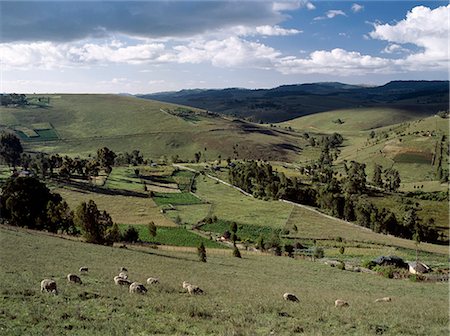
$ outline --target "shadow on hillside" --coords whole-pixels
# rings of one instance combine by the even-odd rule
[[[82,192],[86,192],[88,191],[100,194],[111,195],[129,196],[136,197],[145,198],[149,198],[149,195],[146,193],[128,190],[120,189],[111,189],[103,187],[92,185],[87,183],[70,180],[55,179],[54,181],[65,186],[69,186],[78,189]]]

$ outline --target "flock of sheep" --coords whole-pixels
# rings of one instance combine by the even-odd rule
[[[113,278],[115,284],[121,286],[129,286],[129,293],[135,293],[144,294],[147,292],[147,288],[141,283],[137,282],[133,282],[128,279],[127,268],[121,267],[118,275]],[[45,279],[41,281],[41,292],[47,292],[51,293],[56,294],[58,293],[56,281],[52,279]],[[192,295],[203,294],[204,292],[200,287],[196,286],[184,281],[182,284],[182,288]],[[71,273],[67,275],[67,279],[69,283],[82,284],[82,279],[77,275]],[[146,281],[148,285],[152,285],[159,284],[159,279],[154,277],[149,277]],[[85,267],[81,267],[79,270],[80,273],[87,273],[89,268]]]
[[[129,293],[135,293],[144,294],[147,292],[147,288],[142,284],[138,282],[133,282],[128,279],[127,269],[121,266],[119,275],[114,277],[114,284],[121,286],[129,286]],[[51,279],[45,279],[41,281],[41,291],[57,294],[57,285],[55,281]],[[203,294],[204,292],[201,288],[184,281],[181,287],[191,295]],[[68,274],[67,277],[68,282],[78,284],[82,284],[81,278],[77,275],[73,274]],[[299,302],[298,298],[295,294],[289,293],[283,293],[283,299],[292,302]],[[338,298],[335,302],[335,307],[348,307],[349,303],[346,301]],[[148,285],[152,285],[159,284],[159,278],[150,277],[146,280]],[[391,297],[384,297],[375,300],[375,302],[391,302]],[[80,273],[88,273],[88,268],[82,266],[79,270]]]

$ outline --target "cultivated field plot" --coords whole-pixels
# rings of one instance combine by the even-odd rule
[[[210,253],[206,263],[199,262],[195,253],[181,253],[150,249],[123,249],[87,244],[20,230],[13,231],[0,228],[0,250],[2,257],[3,279],[0,283],[1,326],[3,335],[43,335],[53,331],[61,335],[142,335],[146,334],[173,335],[283,335],[376,335],[382,332],[386,335],[448,335],[449,284],[416,282],[388,279],[375,275],[343,271],[315,262],[280,257],[247,255],[242,259]],[[159,277],[161,285],[147,286],[149,291],[144,295],[131,295],[126,288],[114,285],[113,278],[122,266],[127,267],[130,280],[144,282],[149,277]],[[54,278],[58,284],[59,296],[40,292],[40,281],[45,278]],[[89,273],[81,276],[83,285],[67,284],[66,274],[77,273],[80,266],[89,266]],[[181,284],[184,280],[199,286],[205,291],[205,295],[191,296],[182,291]],[[284,292],[292,292],[299,297],[300,303],[285,302],[282,298]],[[333,307],[337,298],[349,301],[349,307],[341,309]],[[392,302],[375,304],[374,299],[387,296],[392,297]]]
[[[92,199],[94,200],[100,210],[106,210],[111,216],[114,222],[118,223],[135,224],[148,224],[151,220],[158,226],[176,226],[173,222],[161,214],[159,209],[151,198],[147,198],[130,196],[102,194],[77,189],[67,188],[56,188],[54,191],[60,193],[63,198],[67,201],[71,209],[75,210],[78,205],[82,202],[87,202]]]
[[[188,230],[183,227],[161,227],[157,228],[157,235],[154,237],[150,236],[148,230],[147,226],[141,225],[133,225],[133,227],[138,230],[139,234],[139,238],[141,241],[165,245],[175,246],[198,247],[202,242],[208,248],[224,248],[224,246],[219,244],[214,241],[200,236]],[[131,225],[125,225],[121,224],[120,227],[123,232]]]
[[[204,203],[202,200],[190,193],[185,192],[183,193],[155,193],[153,199],[157,205],[161,206],[168,205],[182,205],[199,204]]]

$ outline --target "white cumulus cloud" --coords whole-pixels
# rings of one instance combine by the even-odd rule
[[[338,48],[336,48],[330,51],[322,50],[312,52],[308,58],[285,57],[280,59],[277,65],[277,69],[284,74],[289,74],[314,73],[336,75],[345,76],[361,74],[361,72],[370,73],[389,73],[393,71],[391,61],[387,59],[362,54],[355,51],[348,51]]]
[[[405,68],[417,70],[420,68],[424,69],[437,68],[445,69],[448,65],[449,59],[449,50],[448,50],[450,31],[449,25],[450,9],[450,4],[433,9],[422,6],[414,7],[411,11],[407,13],[406,18],[394,24],[386,24],[376,23],[373,31],[369,34],[371,38],[387,41],[392,44],[413,44],[421,48],[421,51],[410,55],[403,61]]]

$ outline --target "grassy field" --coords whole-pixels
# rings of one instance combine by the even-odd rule
[[[347,240],[354,241],[367,242],[411,249],[415,249],[415,245],[414,241],[399,238],[389,235],[378,234],[368,229],[333,218],[324,216],[314,211],[300,207],[295,207],[286,226],[291,227],[296,226],[298,231],[292,237],[316,239],[334,239],[341,237]],[[443,254],[447,256],[449,252],[447,246],[438,245],[425,243],[421,243],[418,248],[423,251]]]
[[[36,232],[0,229],[0,241],[3,273],[0,285],[0,320],[3,335],[127,335],[157,334],[162,335],[350,335],[448,335],[449,288],[445,283],[425,283],[388,279],[375,275],[342,271],[317,262],[280,257],[248,255],[243,252],[243,260],[229,256],[210,254],[207,263],[198,262],[196,254],[171,252],[151,249],[121,249],[87,244],[48,236]],[[143,296],[129,294],[127,290],[114,285],[113,279],[121,266],[128,267],[130,279],[142,282],[149,276],[159,277],[161,284],[153,287]],[[43,278],[54,278],[58,284],[59,296],[39,292],[39,285]],[[67,273],[76,273],[80,266],[89,266],[89,273],[82,276],[83,285],[67,284]],[[181,281],[187,281],[199,285],[207,294],[200,296],[190,296],[181,290]],[[282,296],[286,291],[294,293],[301,299],[299,304],[283,301]],[[348,300],[350,307],[342,309],[334,308],[334,299]],[[374,299],[386,296],[392,297],[391,303],[375,303]]]
[[[134,170],[140,167],[114,167],[108,177],[106,182],[105,187],[112,189],[122,189],[134,191],[144,192],[144,186],[139,177],[136,176]]]
[[[342,134],[349,133],[353,133],[356,131],[365,131],[395,124],[419,119],[421,115],[415,115],[410,112],[398,109],[386,108],[359,108],[353,109],[337,110],[315,114],[298,118],[278,124],[282,127],[291,127],[298,130],[310,131],[314,133],[328,133],[337,132]],[[339,118],[343,123],[336,122]]]
[[[191,109],[199,114],[195,123],[166,112],[180,106],[137,98],[114,95],[50,95],[50,105],[43,108],[32,107],[18,108],[0,107],[2,125],[27,127],[31,129],[33,124],[42,123],[50,123],[54,128],[61,139],[52,141],[25,141],[26,149],[55,153],[86,156],[105,146],[116,152],[131,151],[138,148],[147,157],[156,160],[164,157],[169,160],[175,154],[186,160],[192,160],[196,152],[202,152],[202,160],[216,159],[219,154],[224,158],[233,155],[233,145],[240,144],[239,156],[270,159],[291,159],[299,154],[295,149],[299,141],[298,136],[282,132],[274,131],[269,134],[265,128],[255,124],[232,121],[218,117],[208,117],[201,110]],[[294,150],[285,149],[291,144]]]
[[[237,235],[240,240],[244,240],[248,239],[254,242],[257,240],[260,235],[262,235],[267,238],[270,237],[275,230],[271,227],[267,227],[254,225],[246,225],[238,224],[238,228]],[[206,224],[201,227],[202,230],[217,233],[215,234],[222,235],[226,231],[231,232],[230,227],[231,223],[233,223],[229,221],[219,220],[218,221],[210,224]]]
[[[114,222],[118,223],[137,224],[148,224],[151,220],[158,226],[175,226],[175,223],[168,218],[162,215],[159,208],[151,198],[117,195],[103,194],[72,188],[66,187],[64,188],[57,188],[53,190],[62,196],[73,210],[82,202],[86,202],[92,199],[97,205],[99,209],[107,211],[111,216]]]
[[[157,230],[157,235],[154,237],[150,236],[148,230],[147,226],[141,225],[131,225],[138,230],[139,234],[139,239],[145,242],[149,242],[154,243],[165,245],[176,246],[197,247],[203,242],[206,248],[224,248],[224,246],[212,240],[207,239],[200,236],[188,230],[183,227],[159,227]],[[123,224],[119,226],[123,233],[130,225]]]
[[[212,180],[201,175],[197,180],[196,184],[197,188],[196,194],[213,205],[208,214],[211,216],[215,215],[220,219],[224,219],[242,224],[256,225],[277,228],[282,228],[288,219],[292,206],[276,201],[265,201],[245,196],[238,191],[230,187]],[[179,215],[183,218],[183,213]]]
[[[166,205],[182,205],[199,204],[204,203],[202,200],[196,197],[190,193],[155,193],[153,199],[157,205],[161,206]]]

